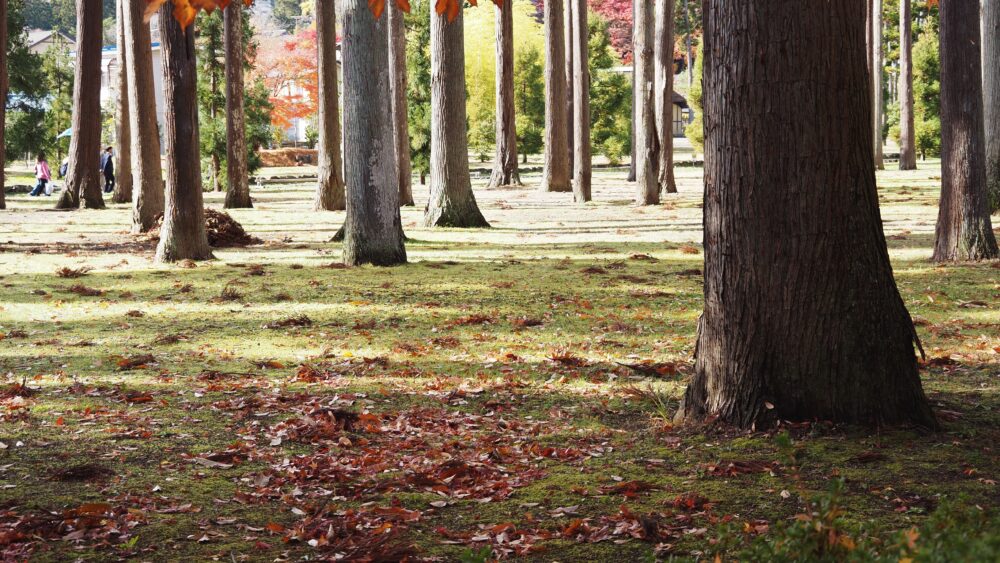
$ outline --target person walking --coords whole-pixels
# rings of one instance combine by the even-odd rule
[[[29,195],[33,197],[43,195],[41,194],[50,195],[52,191],[46,189],[47,185],[51,182],[51,173],[43,151],[37,155],[35,168],[36,186]]]
[[[101,157],[101,167],[105,180],[104,193],[110,193],[114,190],[115,182],[114,167],[113,148],[109,145],[102,154]]]

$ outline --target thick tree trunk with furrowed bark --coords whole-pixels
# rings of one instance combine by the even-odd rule
[[[950,0],[940,5],[941,115],[942,137],[942,184],[933,260],[938,261],[979,260],[998,258],[998,247],[992,228],[988,204],[981,62],[979,3],[974,0]]]
[[[591,159],[590,94],[590,84],[588,34],[588,16],[586,0],[568,0],[572,5],[574,107],[574,200],[579,203],[591,201],[592,163]]]
[[[173,16],[174,2],[170,0],[161,7],[159,14],[163,53],[166,126],[165,130],[167,173],[164,216],[156,256],[157,262],[173,262],[187,259],[204,260],[213,258],[207,239],[203,201],[198,129],[197,84],[195,50],[195,36],[193,24],[184,30]]]
[[[365,0],[345,0],[343,24],[344,102],[346,142],[347,205],[343,248],[345,265],[370,264],[386,266],[406,263],[406,256],[400,213],[392,114],[390,92],[392,79],[389,67],[388,38],[390,32],[388,18],[384,15],[376,21]],[[387,10],[397,10],[396,5],[388,5]]]
[[[408,103],[407,99],[408,79],[406,67],[406,49],[407,43],[404,17],[404,13],[397,9],[389,9],[387,15],[390,27],[389,44],[389,62],[392,81],[392,101],[393,131],[395,146],[397,172],[399,187],[399,202],[401,206],[414,206],[412,189],[412,166],[408,125]]]
[[[118,51],[118,57],[115,77],[118,89],[118,96],[116,100],[115,123],[115,137],[116,145],[115,156],[117,163],[115,171],[116,175],[116,180],[112,197],[113,203],[127,203],[132,201],[132,192],[130,115],[128,101],[127,61],[125,47],[125,35],[124,12],[126,0],[118,0],[117,4],[116,31]]]
[[[915,125],[912,62],[912,11],[911,0],[900,0],[899,18],[900,22],[900,50],[899,59],[900,63],[899,88],[900,122],[900,147],[899,170],[916,170]]]
[[[319,179],[314,204],[316,210],[338,211],[346,209],[345,190],[341,152],[341,139],[336,51],[336,9],[334,0],[317,0],[315,5],[317,36],[319,109],[318,122],[319,134],[318,175]]]
[[[0,23],[0,43],[0,100],[6,100],[8,87],[7,39],[7,0],[0,0]],[[6,103],[1,103],[0,108],[0,209],[6,209],[5,194],[5,176],[4,172],[6,162],[5,143],[5,131]]]
[[[468,163],[466,95],[466,85],[464,69],[464,17],[460,12],[453,21],[449,22],[446,15],[440,15],[431,9],[431,158],[430,198],[423,222],[427,226],[468,228],[489,226],[478,207],[472,190]]]
[[[513,11],[511,7],[512,2],[508,1],[494,7],[496,15],[496,64],[495,85],[496,119],[496,152],[494,166],[489,184],[490,187],[521,185],[518,166],[514,95]]]
[[[100,86],[102,33],[102,6],[100,2],[87,2],[77,1],[77,34],[72,117],[72,134],[69,153],[69,169],[63,190],[56,205],[57,209],[79,209],[81,195],[86,208],[102,210],[105,206],[103,199],[103,180],[100,168],[100,139],[101,129]]]
[[[655,84],[653,43],[655,23],[654,2],[650,0],[633,0],[636,6],[633,30],[633,46],[634,92],[633,99],[636,105],[634,113],[635,127],[633,134],[634,156],[633,164],[636,174],[636,205],[653,205],[659,203],[657,146]]]
[[[545,44],[546,48],[545,69],[545,161],[541,189],[548,192],[568,192],[572,190],[570,177],[571,171],[569,156],[568,117],[566,110],[568,102],[565,64],[567,48],[564,32],[565,27],[563,2],[569,0],[547,0],[544,5]]]
[[[986,149],[986,172],[990,209],[991,213],[1000,210],[1000,0],[984,0],[982,4],[982,61],[984,104],[984,114]]]
[[[661,195],[677,192],[676,183],[673,167],[673,97],[674,75],[674,24],[675,0],[655,0],[655,18],[654,71],[656,115],[655,117],[658,143],[657,150],[658,188]]]
[[[715,420],[745,428],[764,427],[778,420],[826,420],[875,426],[910,423],[931,429],[938,426],[921,387],[914,350],[914,327],[894,282],[880,217],[872,156],[872,108],[866,90],[863,0],[828,2],[741,2],[706,0],[704,80],[705,158],[705,302],[698,335],[695,372],[677,415],[679,421]]]
[[[242,5],[241,1],[233,1],[224,9],[224,40],[226,84],[227,138],[227,171],[228,185],[224,208],[253,208],[249,190],[244,99],[244,67]]]
[[[575,168],[574,127],[575,114],[574,105],[575,100],[573,75],[574,67],[573,10],[573,0],[562,0],[564,8],[563,13],[564,28],[563,26],[565,53],[565,69],[566,93],[568,102],[566,107],[567,115],[567,152],[571,177]]]
[[[127,69],[128,93],[132,182],[132,232],[136,234],[148,231],[164,211],[164,187],[160,154],[160,143],[156,112],[149,24],[143,21],[144,6],[139,2],[126,1],[123,15],[125,30],[124,50]]]

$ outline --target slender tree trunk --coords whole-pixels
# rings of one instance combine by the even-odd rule
[[[677,189],[673,168],[673,136],[674,26],[675,0],[655,0],[655,82],[656,124],[658,143],[657,163],[658,173],[658,188],[661,194],[676,193]]]
[[[899,170],[916,170],[916,164],[914,105],[912,62],[912,11],[911,0],[900,0],[899,18],[900,22],[900,71],[898,84],[900,112],[900,149]]]
[[[249,190],[245,117],[244,106],[244,65],[242,2],[233,0],[224,10],[224,44],[226,72],[227,151],[227,170],[228,184],[224,208],[253,208]]]
[[[392,74],[389,67],[389,46],[390,25],[386,16],[375,19],[365,0],[344,0],[343,52],[345,93],[346,171],[348,182],[344,245],[344,263],[350,265],[370,264],[385,266],[406,263],[406,255],[400,215],[391,98],[385,94],[392,89]],[[387,10],[399,10],[395,5],[389,5]]]
[[[639,56],[635,49],[635,43],[636,27],[640,25],[639,21],[643,16],[640,12],[639,5],[644,5],[650,0],[632,0],[633,34],[633,43],[631,85],[632,94],[631,98],[630,145],[630,161],[627,182],[636,182],[638,175],[637,167],[638,149],[637,137],[639,133],[640,124],[639,113],[642,103],[640,99],[642,89],[637,85],[638,74],[642,71],[638,70]]]
[[[636,89],[633,99],[637,102],[635,114],[637,128],[633,136],[636,155],[635,163],[636,173],[636,204],[641,205],[653,205],[659,203],[658,166],[658,143],[656,113],[654,54],[654,31],[655,25],[654,2],[647,0],[633,0],[637,6],[633,29],[633,64]]]
[[[100,2],[79,0],[77,4],[77,55],[75,63],[72,122],[69,169],[63,190],[56,205],[57,209],[74,209],[80,207],[80,198],[83,197],[85,208],[103,209],[105,205],[103,199],[103,181],[100,169],[100,145],[101,123],[100,90],[101,58],[102,35],[102,6]]]
[[[588,16],[586,0],[568,0],[573,4],[573,9],[574,107],[575,132],[574,141],[574,201],[581,203],[591,201],[592,164],[591,157],[590,106],[590,82],[588,40]]]
[[[941,112],[942,137],[942,185],[933,261],[951,261],[993,259],[998,257],[998,247],[992,228],[988,204],[981,62],[979,3],[972,0],[950,0],[940,5]]]
[[[464,18],[461,13],[449,23],[446,16],[431,10],[431,104],[432,108],[431,127],[431,159],[430,198],[424,219],[425,226],[470,228],[489,226],[479,209],[472,191],[468,163],[466,95],[466,85],[464,69]]]
[[[883,106],[883,35],[882,0],[872,0],[871,31],[871,64],[873,116],[873,152],[875,165],[878,170],[884,170],[882,126]]]
[[[164,217],[156,254],[156,262],[173,262],[181,260],[204,260],[213,258],[207,239],[204,213],[199,148],[195,36],[193,23],[185,31],[173,17],[174,1],[170,0],[161,7],[159,17],[163,53],[166,126],[165,130],[167,170]]]
[[[389,9],[387,15],[390,27],[389,44],[389,61],[392,78],[392,99],[393,133],[395,146],[400,205],[413,206],[412,180],[413,176],[408,125],[408,103],[407,99],[408,81],[406,65],[406,50],[407,44],[404,13],[397,9]]]
[[[778,420],[824,420],[871,425],[910,423],[932,428],[937,425],[921,387],[913,345],[916,337],[913,324],[894,282],[881,223],[872,157],[871,103],[857,94],[866,88],[863,0],[828,2],[739,2],[707,0],[705,14],[704,82],[705,154],[705,309],[699,325],[695,372],[677,416],[680,421],[715,419],[744,428],[764,427]],[[817,158],[816,147],[822,147],[824,158]]]
[[[126,65],[128,105],[129,110],[132,183],[132,232],[136,234],[148,231],[164,211],[164,188],[160,155],[160,142],[156,111],[149,24],[143,21],[144,3],[123,0],[124,6],[123,15],[125,30],[124,48]]]
[[[127,62],[125,48],[124,4],[126,0],[117,0],[116,32],[118,56],[116,74],[118,93],[115,116],[116,131],[115,135],[116,145],[115,158],[117,162],[116,171],[116,181],[112,198],[113,203],[127,203],[132,201],[132,191],[130,114],[128,104],[128,97]]]
[[[495,79],[496,125],[496,152],[494,166],[489,184],[490,187],[521,185],[518,166],[517,149],[517,138],[514,99],[514,59],[513,36],[513,12],[510,1],[495,6],[496,18],[496,75]]]
[[[573,9],[573,0],[562,0],[564,8],[564,26],[563,30],[565,50],[565,73],[566,93],[568,101],[567,106],[567,145],[568,163],[571,177],[575,166],[574,132],[575,128],[574,124],[575,118],[574,102],[575,98],[573,72],[574,74],[574,52],[573,19],[572,15]]]
[[[989,200],[991,213],[1000,210],[1000,0],[982,0],[982,57],[986,151],[986,169]]]
[[[214,123],[216,119],[218,109],[216,103],[219,88],[216,74],[214,69],[217,68],[217,59],[218,45],[213,37],[210,44],[213,62],[207,67],[211,73],[210,78],[210,90],[211,94],[210,117]],[[212,174],[211,179],[212,187],[212,191],[217,192],[222,192],[222,187],[220,182],[221,168],[221,161],[220,157],[217,153],[213,153],[211,157]]]
[[[8,85],[7,38],[7,0],[0,0],[0,22],[4,22],[0,26],[0,100],[6,101],[7,97]],[[0,103],[0,209],[6,209],[5,196],[5,167],[6,163],[5,142],[5,131],[6,103]]]
[[[346,209],[343,163],[341,153],[341,139],[336,52],[336,9],[334,0],[316,0],[316,26],[317,30],[319,113],[318,117],[319,135],[318,175],[319,179],[314,205],[315,210],[337,211]]]
[[[545,161],[541,190],[549,192],[568,192],[572,190],[570,177],[571,173],[569,158],[568,115],[565,109],[570,103],[567,94],[567,84],[565,66],[567,47],[565,40],[564,0],[547,0],[544,4],[544,19],[546,52],[545,65],[545,139],[544,143]]]
[[[644,5],[650,0],[632,0],[633,32],[633,66],[631,76],[632,95],[631,102],[631,112],[630,159],[629,171],[627,178],[627,182],[636,182],[638,177],[637,160],[638,143],[637,138],[639,134],[640,123],[639,112],[642,106],[641,95],[641,89],[637,84],[640,71],[638,67],[639,63],[639,56],[636,50],[636,27],[641,25],[639,20],[645,17],[640,12],[640,5]]]
[[[690,20],[690,13],[688,0],[683,0],[684,19],[686,31],[685,36],[685,56],[688,78],[688,88],[692,87],[694,78],[693,78],[692,51],[691,31]]]

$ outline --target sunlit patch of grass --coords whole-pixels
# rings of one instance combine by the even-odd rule
[[[669,421],[692,367],[695,333],[701,308],[700,179],[696,170],[679,170],[681,191],[665,208],[637,209],[626,203],[632,191],[611,172],[597,173],[598,204],[568,211],[564,196],[527,190],[477,193],[496,230],[467,232],[418,229],[420,208],[403,210],[411,264],[393,269],[326,267],[340,261],[340,247],[327,242],[344,215],[307,213],[310,185],[270,187],[257,194],[257,208],[232,213],[251,233],[271,240],[260,248],[219,250],[217,260],[188,269],[152,265],[150,248],[129,246],[125,205],[101,213],[43,214],[38,203],[15,195],[0,233],[0,387],[25,382],[34,394],[0,406],[0,482],[0,505],[22,511],[58,513],[91,501],[127,505],[145,518],[129,542],[78,550],[67,542],[48,541],[36,551],[36,559],[135,557],[149,559],[266,558],[316,556],[317,550],[266,528],[290,527],[304,518],[291,507],[342,510],[368,503],[426,511],[403,535],[425,555],[454,559],[471,547],[443,544],[438,527],[462,532],[505,523],[554,533],[528,558],[569,560],[650,559],[656,543],[630,538],[623,544],[577,542],[559,534],[574,520],[615,517],[623,507],[641,514],[687,515],[673,504],[681,496],[695,493],[712,501],[666,553],[684,556],[704,551],[720,520],[783,522],[804,509],[797,491],[820,492],[835,474],[847,479],[842,501],[850,528],[902,529],[923,521],[939,500],[968,495],[996,510],[998,397],[996,371],[1000,361],[1000,270],[983,263],[938,267],[927,262],[932,241],[936,170],[880,173],[886,231],[898,283],[929,357],[922,374],[931,401],[945,418],[946,432],[928,437],[905,431],[866,433],[817,423],[792,432],[803,457],[797,481],[783,464],[772,473],[714,475],[708,468],[721,462],[782,460],[772,436],[672,428]],[[391,415],[429,407],[537,429],[530,439],[542,448],[570,448],[586,454],[536,459],[541,475],[506,497],[483,502],[412,490],[331,501],[323,508],[295,502],[289,484],[287,500],[235,501],[282,460],[316,453],[322,446],[288,440],[272,445],[266,429],[292,417],[295,406],[314,397],[337,403],[341,409]],[[261,452],[226,469],[199,465],[189,458],[233,448]],[[106,469],[87,479],[53,482],[60,470],[90,464]],[[632,495],[607,492],[632,480],[655,486]],[[89,297],[65,291],[76,282],[103,293]],[[59,269],[91,269],[79,280],[58,277]],[[430,450],[444,450],[445,435],[429,434]],[[153,356],[129,370],[120,359]],[[320,376],[298,375],[302,365],[315,367]],[[277,398],[289,402],[254,406],[256,400]],[[378,478],[396,478],[406,472],[396,467]],[[208,205],[219,206],[219,196],[207,193]]]

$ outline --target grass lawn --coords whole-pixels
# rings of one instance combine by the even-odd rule
[[[658,207],[636,208],[621,171],[603,170],[595,175],[594,204],[575,207],[567,194],[539,194],[536,175],[525,178],[531,187],[476,191],[492,230],[429,230],[417,227],[426,195],[417,185],[418,206],[402,211],[410,265],[388,269],[340,267],[341,246],[329,242],[344,215],[311,211],[311,185],[268,186],[255,194],[256,208],[231,214],[265,244],[243,249],[217,249],[215,261],[167,267],[152,264],[153,243],[127,235],[130,211],[126,206],[68,213],[51,211],[54,201],[10,195],[0,223],[0,548],[6,560],[270,560],[331,559],[482,561],[494,557],[546,561],[625,561],[705,558],[782,536],[785,526],[815,529],[831,549],[901,553],[897,539],[926,555],[984,541],[997,547],[1000,464],[1000,270],[995,263],[938,266],[930,263],[940,172],[935,162],[916,172],[880,172],[882,214],[898,283],[927,352],[921,376],[945,431],[928,435],[905,429],[867,432],[817,421],[760,433],[674,428],[669,422],[691,370],[696,323],[701,309],[701,169],[677,168],[681,193]],[[933,542],[934,517],[953,525],[960,540]],[[208,206],[221,209],[222,196],[206,193]]]

